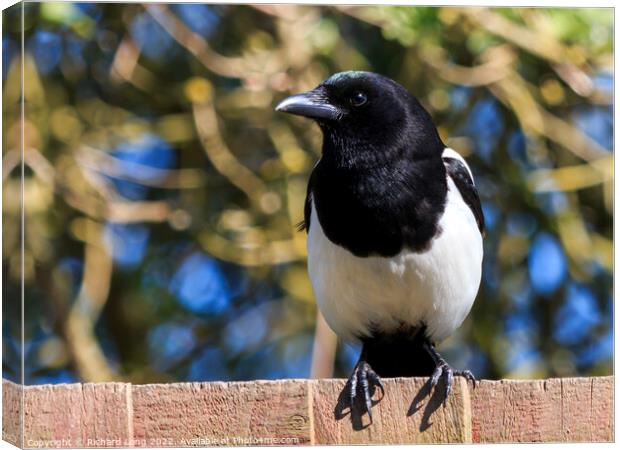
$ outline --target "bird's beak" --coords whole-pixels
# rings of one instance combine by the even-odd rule
[[[320,87],[304,93],[294,95],[287,98],[278,104],[275,110],[319,120],[337,120],[341,118],[343,114],[342,110],[330,103],[324,90]]]

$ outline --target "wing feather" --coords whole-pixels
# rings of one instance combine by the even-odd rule
[[[454,182],[458,189],[463,199],[472,211],[480,231],[484,237],[485,231],[485,224],[484,217],[477,189],[476,188],[470,171],[466,164],[462,159],[444,155],[443,160],[448,174]]]

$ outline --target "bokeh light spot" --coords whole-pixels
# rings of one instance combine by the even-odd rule
[[[219,314],[226,310],[231,300],[231,294],[224,274],[216,261],[205,254],[196,252],[186,258],[174,275],[170,283],[170,291],[177,296],[181,304],[190,311],[214,314]]]
[[[540,233],[535,239],[531,246],[528,261],[529,276],[533,287],[539,294],[550,294],[559,288],[565,278],[567,271],[567,263],[565,254],[560,244],[556,238],[550,234],[546,233]]]
[[[36,32],[29,42],[28,47],[34,58],[38,69],[42,74],[48,74],[56,68],[62,56],[62,40],[59,34],[41,30]]]
[[[172,45],[172,39],[168,33],[160,27],[150,15],[151,14],[145,12],[137,16],[131,25],[131,33],[135,41],[145,55],[150,58],[156,60],[163,59]]]
[[[592,327],[600,322],[600,314],[596,300],[591,290],[584,286],[571,284],[568,289],[567,295],[564,303],[555,317],[554,324],[554,338],[559,342],[563,344],[574,344],[580,341],[588,334]]]
[[[114,261],[120,266],[124,268],[132,268],[138,265],[142,260],[145,254],[147,245],[149,238],[149,230],[146,226],[138,224],[125,224],[109,223],[105,226],[104,239],[112,256]]]
[[[169,367],[177,363],[193,350],[196,342],[191,326],[189,324],[175,323],[164,323],[151,330],[148,337],[150,358],[154,367],[160,370],[164,370]]]

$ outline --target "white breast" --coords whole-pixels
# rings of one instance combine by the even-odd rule
[[[393,257],[357,257],[345,249],[332,243],[325,235],[313,207],[308,238],[308,270],[318,305],[331,328],[343,339],[350,340],[369,335],[371,325],[387,333],[405,324],[415,326],[426,323],[428,336],[435,342],[443,340],[459,327],[469,312],[478,290],[481,278],[481,267],[483,252],[482,239],[473,214],[462,198],[454,183],[448,177],[448,197],[445,211],[439,222],[442,232],[433,240],[429,250],[419,253],[404,251]]]

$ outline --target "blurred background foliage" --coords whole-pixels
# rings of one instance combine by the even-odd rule
[[[320,152],[320,131],[308,121],[275,113],[272,107],[286,95],[309,89],[334,72],[351,69],[376,71],[396,79],[418,97],[434,117],[443,140],[467,158],[475,174],[488,224],[482,285],[474,309],[460,330],[440,347],[453,364],[484,378],[610,374],[612,366],[613,11],[609,9],[513,9],[356,6],[54,3],[25,3],[23,61],[21,53],[21,5],[3,13],[3,351],[3,377],[20,379],[20,275],[23,262],[25,322],[25,383],[120,380],[137,383],[182,380],[238,380],[309,376],[316,310],[305,266],[305,235],[294,230],[302,215],[307,177]],[[25,95],[24,152],[25,252],[20,253],[20,74],[23,62]],[[346,376],[357,356],[355,348],[339,342],[334,375]]]

